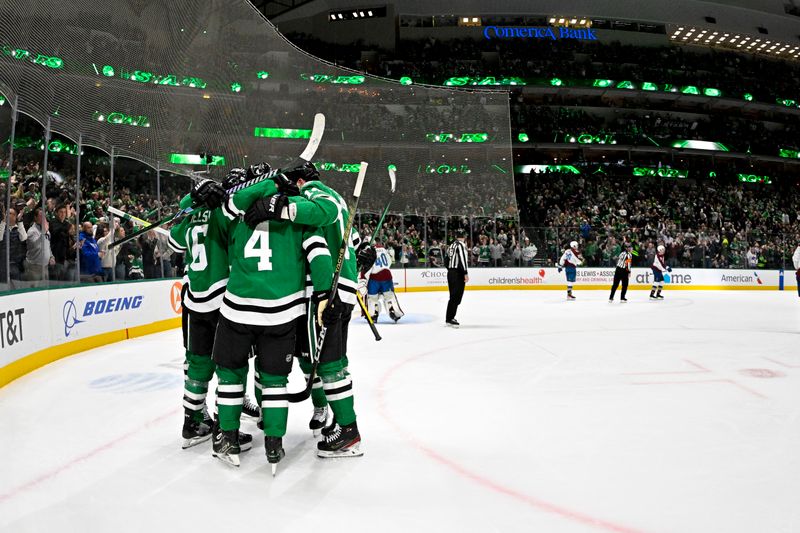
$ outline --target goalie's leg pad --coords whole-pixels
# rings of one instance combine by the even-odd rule
[[[380,312],[380,294],[369,294],[367,298],[367,308],[374,320],[378,316]]]
[[[390,291],[383,294],[383,295],[391,317],[396,321],[405,315],[401,308],[397,299],[394,291]]]

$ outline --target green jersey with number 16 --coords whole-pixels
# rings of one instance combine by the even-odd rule
[[[188,290],[183,303],[189,310],[197,312],[210,312],[219,309],[225,292],[229,273],[227,247],[227,220],[219,209],[200,208],[193,211],[170,229],[169,246],[178,253],[185,253],[186,272],[184,278],[184,283],[188,283]],[[181,208],[191,205],[191,198],[187,195],[181,202]]]
[[[231,268],[230,277],[221,308],[222,315],[237,323],[267,326],[284,324],[304,315],[306,311],[306,265],[308,265],[315,292],[330,290],[333,269],[330,254],[319,229],[286,221],[264,221],[253,230],[240,218],[256,199],[278,193],[274,181],[267,179],[236,192],[223,204],[222,209],[229,222],[229,252]]]

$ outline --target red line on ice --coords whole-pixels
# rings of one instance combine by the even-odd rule
[[[608,531],[619,533],[641,533],[640,530],[617,524],[576,511],[536,498],[500,484],[472,471],[460,464],[443,456],[419,441],[397,423],[388,413],[385,395],[386,385],[398,369],[423,357],[439,352],[442,349],[438,348],[412,356],[396,364],[386,371],[377,384],[377,390],[379,401],[379,412],[383,418],[417,448],[430,458],[454,471],[458,474],[492,491],[514,498],[540,510],[555,514],[567,519]],[[508,339],[532,336],[529,334],[523,335],[506,336],[467,342],[447,346],[447,350],[463,346]]]
[[[60,466],[49,471],[30,481],[16,487],[0,495],[0,503],[7,502],[20,493],[35,487],[46,481],[51,479],[68,470],[82,462],[87,460],[116,446],[120,443],[141,432],[153,425],[173,416],[182,409],[174,409],[166,413],[146,422],[137,429],[128,432],[89,451],[68,461]]]

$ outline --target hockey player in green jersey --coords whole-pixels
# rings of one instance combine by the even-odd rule
[[[184,408],[183,449],[193,446],[211,438],[212,428],[210,419],[203,419],[209,382],[213,376],[215,368],[212,358],[212,351],[222,298],[228,281],[227,221],[219,208],[226,194],[223,186],[212,180],[204,180],[194,185],[192,192],[181,201],[181,208],[194,207],[193,211],[170,230],[169,244],[176,252],[185,253],[186,272],[182,303],[184,308],[183,337],[186,354],[186,371],[183,401]],[[251,435],[242,435],[239,442],[246,449],[251,449]]]
[[[228,220],[230,277],[223,297],[213,355],[217,367],[218,387],[218,425],[213,438],[214,456],[237,467],[239,463],[238,431],[248,367],[247,362],[251,346],[256,346],[257,392],[260,388],[263,428],[268,462],[275,466],[285,454],[282,445],[288,414],[287,384],[295,348],[297,319],[305,313],[306,263],[309,268],[314,291],[320,293],[329,291],[332,280],[332,266],[331,257],[319,230],[286,221],[272,220],[250,227],[239,219],[254,201],[278,193],[276,185],[271,179],[266,179],[235,192],[223,203],[222,210]]]
[[[337,294],[318,297],[318,314],[327,329],[325,343],[319,358],[318,374],[322,380],[324,393],[333,411],[337,423],[318,444],[318,457],[358,456],[364,454],[360,447],[360,435],[356,424],[351,377],[347,370],[346,349],[349,322],[356,299],[357,278],[356,243],[349,239],[338,288]],[[290,220],[294,223],[322,227],[328,249],[332,255],[337,254],[343,241],[343,233],[349,215],[347,204],[337,192],[323,184],[319,179],[319,174],[313,164],[308,163],[275,178],[281,183],[282,192],[257,200],[248,210],[244,220],[251,226],[267,221]]]

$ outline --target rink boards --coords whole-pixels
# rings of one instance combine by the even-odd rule
[[[180,326],[180,302],[181,282],[174,280],[154,281],[96,285],[18,293],[0,297],[0,387],[27,373],[66,356],[107,344]],[[676,269],[665,276],[665,290],[683,289],[700,290],[796,290],[794,271],[758,270]],[[566,286],[565,274],[554,268],[472,268],[467,290],[563,290]],[[447,291],[447,269],[393,269],[395,287],[398,292]],[[575,290],[608,290],[613,280],[614,268],[579,268]],[[653,280],[651,269],[633,269],[630,289],[649,289]]]
[[[106,284],[47,290],[37,290],[7,295],[0,298],[0,387],[29,372],[66,356],[103,345],[180,326],[180,302],[181,282],[176,280]]]
[[[665,274],[665,289],[712,290],[794,290],[797,285],[794,271],[763,270],[681,269]],[[566,290],[566,274],[555,268],[532,267],[526,268],[478,268],[470,268],[467,290]],[[417,269],[393,270],[395,286],[398,292],[411,292],[447,289],[447,270],[443,268],[433,269]],[[578,268],[575,289],[609,290],[613,281],[615,268]],[[653,271],[648,268],[634,268],[631,274],[629,289],[650,289],[653,282]]]

